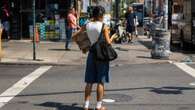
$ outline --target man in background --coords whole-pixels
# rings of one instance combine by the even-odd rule
[[[134,12],[133,13],[133,8],[132,7],[128,7],[127,12],[125,15],[126,21],[127,22],[126,26],[126,30],[130,35],[128,36],[133,37],[133,33],[135,32],[135,28],[136,22],[135,24],[136,20],[136,16]]]

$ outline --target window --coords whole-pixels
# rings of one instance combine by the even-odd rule
[[[36,9],[41,9],[39,10],[45,9],[46,5],[46,0],[36,0]]]

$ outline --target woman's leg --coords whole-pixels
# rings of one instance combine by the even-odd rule
[[[102,83],[98,83],[97,86],[97,103],[96,108],[97,110],[101,110],[102,106],[102,101],[104,94],[104,84]]]
[[[87,83],[85,89],[85,100],[84,109],[87,110],[88,110],[89,106],[89,101],[91,97],[92,88],[93,84],[91,83]]]
[[[102,83],[98,83],[97,86],[97,101],[102,101],[102,99],[104,95],[104,84]]]
[[[90,100],[92,88],[93,84],[89,83],[87,83],[85,89],[85,101],[88,100]]]
[[[130,32],[126,33],[128,34],[129,40],[128,42],[131,42],[133,39],[132,33],[128,33]]]

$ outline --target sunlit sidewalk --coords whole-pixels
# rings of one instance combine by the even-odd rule
[[[82,54],[78,47],[75,43],[72,43],[71,51],[65,51],[64,47],[65,43],[63,42],[58,42],[42,41],[36,45],[36,60],[33,60],[33,45],[31,41],[29,40],[11,40],[7,42],[3,42],[3,49],[5,54],[1,61],[1,63],[5,63],[26,64],[47,64],[68,65],[80,65],[85,64],[86,59],[87,55],[86,54]],[[164,60],[160,59],[152,59],[150,54],[151,50],[150,48],[147,48],[147,45],[151,43],[151,40],[144,36],[139,36],[138,39],[131,43],[123,45],[119,44],[115,44],[113,45],[117,52],[119,57],[115,61],[111,62],[116,65],[121,64],[133,64],[154,63],[162,63],[170,61],[174,61],[179,62],[183,60],[186,56],[184,54],[180,53],[172,53],[169,59]]]

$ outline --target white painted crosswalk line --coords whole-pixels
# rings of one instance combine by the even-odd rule
[[[188,74],[195,78],[195,69],[194,69],[186,64],[184,63],[172,63],[182,70]]]
[[[8,102],[12,99],[22,91],[29,85],[38,78],[51,68],[53,66],[41,66],[41,67],[35,70],[35,71],[24,77],[19,81],[16,83],[11,87],[4,92],[0,95],[0,108],[1,108]]]

